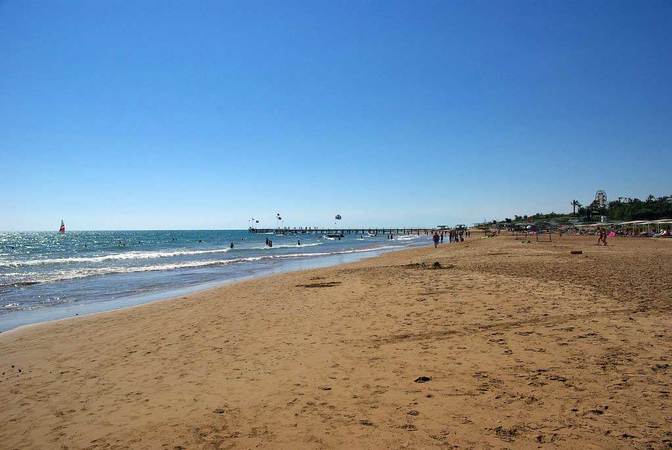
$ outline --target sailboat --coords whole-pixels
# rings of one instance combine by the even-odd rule
[[[65,233],[65,225],[63,220],[61,220],[61,224],[59,230],[60,235]]]

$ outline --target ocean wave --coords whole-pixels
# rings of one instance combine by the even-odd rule
[[[425,236],[419,235],[400,235],[396,237],[395,236],[395,240],[403,241],[407,241],[414,240],[424,237]]]
[[[274,244],[273,247],[263,246],[265,247],[259,247],[255,249],[270,250],[281,248],[295,248],[310,247],[322,245],[322,243],[317,242],[319,243],[310,243],[298,245],[296,244]]]
[[[9,261],[0,261],[0,267],[12,267],[42,265],[55,264],[86,263],[96,263],[113,260],[149,259],[170,257],[183,256],[190,256],[203,254],[224,253],[231,251],[233,249],[227,248],[204,250],[186,250],[164,251],[135,251],[98,256],[86,257],[53,258],[29,260]]]
[[[13,267],[34,266],[55,264],[96,263],[118,260],[137,260],[189,256],[223,253],[234,251],[269,250],[284,248],[294,248],[311,247],[321,245],[323,243],[307,243],[302,245],[292,244],[279,244],[272,247],[265,246],[232,248],[231,247],[203,250],[185,250],[163,251],[134,251],[97,256],[83,257],[53,258],[14,261],[0,260],[0,268],[5,267]]]
[[[70,280],[89,277],[116,274],[158,271],[165,271],[183,269],[192,269],[266,260],[315,257],[368,252],[404,248],[400,246],[383,246],[373,248],[344,250],[331,252],[311,252],[256,256],[218,260],[200,261],[192,261],[188,262],[125,267],[111,267],[85,268],[70,270],[64,270],[43,274],[32,272],[21,274],[26,278],[5,283],[0,283],[0,287],[17,287],[45,283]]]

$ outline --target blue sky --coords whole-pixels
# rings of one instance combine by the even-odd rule
[[[275,212],[282,212],[286,225],[325,225],[339,212],[345,225],[427,225],[463,223],[541,211],[568,211],[571,199],[589,202],[597,189],[605,189],[610,197],[672,194],[672,1],[343,1],[198,1],[54,1],[0,0],[0,230],[54,229],[63,217],[72,229],[245,228],[250,216],[272,225]]]

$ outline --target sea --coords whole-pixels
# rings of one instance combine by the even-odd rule
[[[235,281],[277,273],[336,265],[378,255],[384,252],[430,244],[426,235],[396,235],[390,240],[387,235],[347,234],[340,240],[317,234],[257,234],[242,230],[203,231],[69,231],[64,234],[53,232],[0,232],[0,332],[24,325],[121,308],[177,296]],[[266,246],[266,239],[272,240],[272,247]]]

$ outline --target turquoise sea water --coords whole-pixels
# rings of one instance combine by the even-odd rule
[[[343,263],[388,251],[428,243],[427,236],[397,236],[391,240],[384,236],[346,235],[341,241],[311,234],[285,235],[254,234],[240,230],[216,231],[74,231],[63,235],[53,232],[0,233],[0,332],[20,325],[127,306],[231,281],[278,272]],[[273,241],[272,248],[264,245],[267,238]]]

